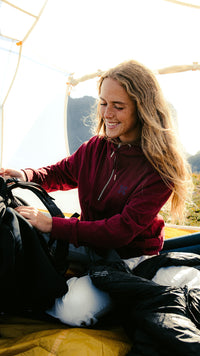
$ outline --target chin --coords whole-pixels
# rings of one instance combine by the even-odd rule
[[[107,137],[111,139],[114,139],[119,137],[119,135],[117,134],[111,134],[107,132],[106,133]]]

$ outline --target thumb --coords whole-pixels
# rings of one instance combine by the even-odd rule
[[[5,173],[5,169],[4,168],[0,168],[0,175],[2,175],[2,177]]]
[[[14,177],[18,178],[18,177],[20,178],[22,174],[20,171],[13,169],[7,168],[9,169],[5,168],[7,169],[3,168],[1,168],[0,173],[0,175],[6,179]]]

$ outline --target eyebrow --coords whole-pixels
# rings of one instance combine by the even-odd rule
[[[113,104],[117,104],[126,105],[126,103],[125,102],[117,101],[112,101]],[[106,101],[104,98],[100,97],[99,97],[101,100]]]

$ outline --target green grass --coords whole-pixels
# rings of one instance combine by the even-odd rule
[[[191,175],[193,176],[194,190],[193,195],[193,199],[192,203],[188,205],[188,210],[186,220],[186,225],[196,226],[200,226],[200,174],[194,173]]]
[[[187,211],[185,221],[184,220],[184,225],[191,226],[200,226],[200,174],[198,173],[193,173],[192,175],[194,186],[194,191],[193,193],[192,202],[187,205]],[[169,223],[171,222],[170,217],[167,206],[166,204],[161,211],[161,214],[166,222]],[[178,220],[173,223],[180,224]]]

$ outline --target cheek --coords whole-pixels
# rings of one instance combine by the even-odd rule
[[[101,117],[103,117],[105,112],[105,108],[104,107],[100,107],[99,112]]]
[[[118,112],[117,117],[120,122],[126,124],[128,124],[130,116],[129,112],[128,111],[124,111],[122,112]]]
[[[132,110],[134,111],[130,112],[129,116],[130,120],[131,123],[132,121],[133,125],[139,124],[138,123],[139,119],[138,118],[136,110]]]

